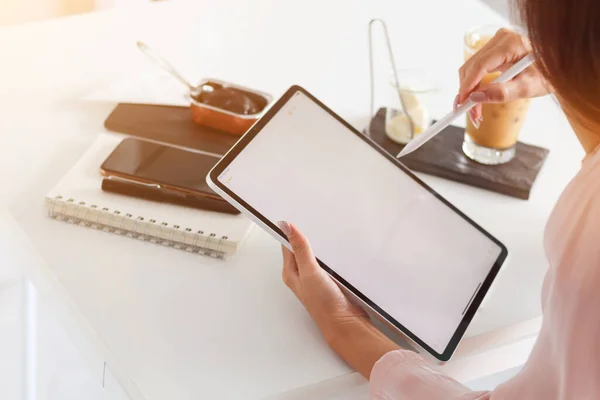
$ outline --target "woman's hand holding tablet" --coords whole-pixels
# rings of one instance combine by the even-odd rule
[[[315,258],[307,238],[292,225],[284,221],[280,221],[278,225],[288,239],[293,252],[282,246],[284,263],[282,274],[283,281],[294,293],[305,307],[323,334],[329,346],[347,362],[350,366],[368,379],[374,364],[384,355],[390,351],[399,350],[398,346],[374,327],[365,311],[349,301],[340,288],[318,264]]]

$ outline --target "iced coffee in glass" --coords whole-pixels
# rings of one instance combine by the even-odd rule
[[[529,107],[530,99],[523,99],[501,104],[483,104],[483,120],[477,129],[467,117],[467,126],[463,146],[463,152],[471,159],[483,164],[494,165],[506,163],[514,159],[518,137]],[[466,33],[464,43],[464,55],[466,61],[486,44],[501,27],[497,26],[482,26],[473,29]],[[500,75],[500,71],[485,75],[481,85],[487,84]]]

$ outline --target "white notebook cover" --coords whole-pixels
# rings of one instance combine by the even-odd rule
[[[102,132],[92,145],[52,191],[46,195],[46,204],[50,217],[131,237],[219,258],[235,253],[248,235],[254,224],[242,215],[232,215],[155,202],[101,191],[102,176],[99,167],[124,137]]]

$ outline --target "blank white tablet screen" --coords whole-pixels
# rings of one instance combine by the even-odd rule
[[[334,271],[437,352],[443,353],[461,321],[465,310],[478,287],[485,279],[502,251],[500,247],[346,127],[302,92],[296,92],[220,175],[219,181],[272,222],[283,220],[294,223],[310,240],[316,256]]]

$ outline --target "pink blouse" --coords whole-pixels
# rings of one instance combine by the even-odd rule
[[[549,270],[544,281],[542,295],[543,321],[540,334],[527,362],[518,375],[489,392],[474,392],[454,380],[435,371],[427,365],[418,354],[402,350],[391,352],[383,356],[375,365],[371,374],[371,398],[387,400],[404,399],[431,400],[444,399],[479,400],[518,399],[543,399],[580,400],[600,398],[600,152],[598,150],[584,161],[582,168],[563,193],[548,222],[545,234],[545,250],[549,263]]]

